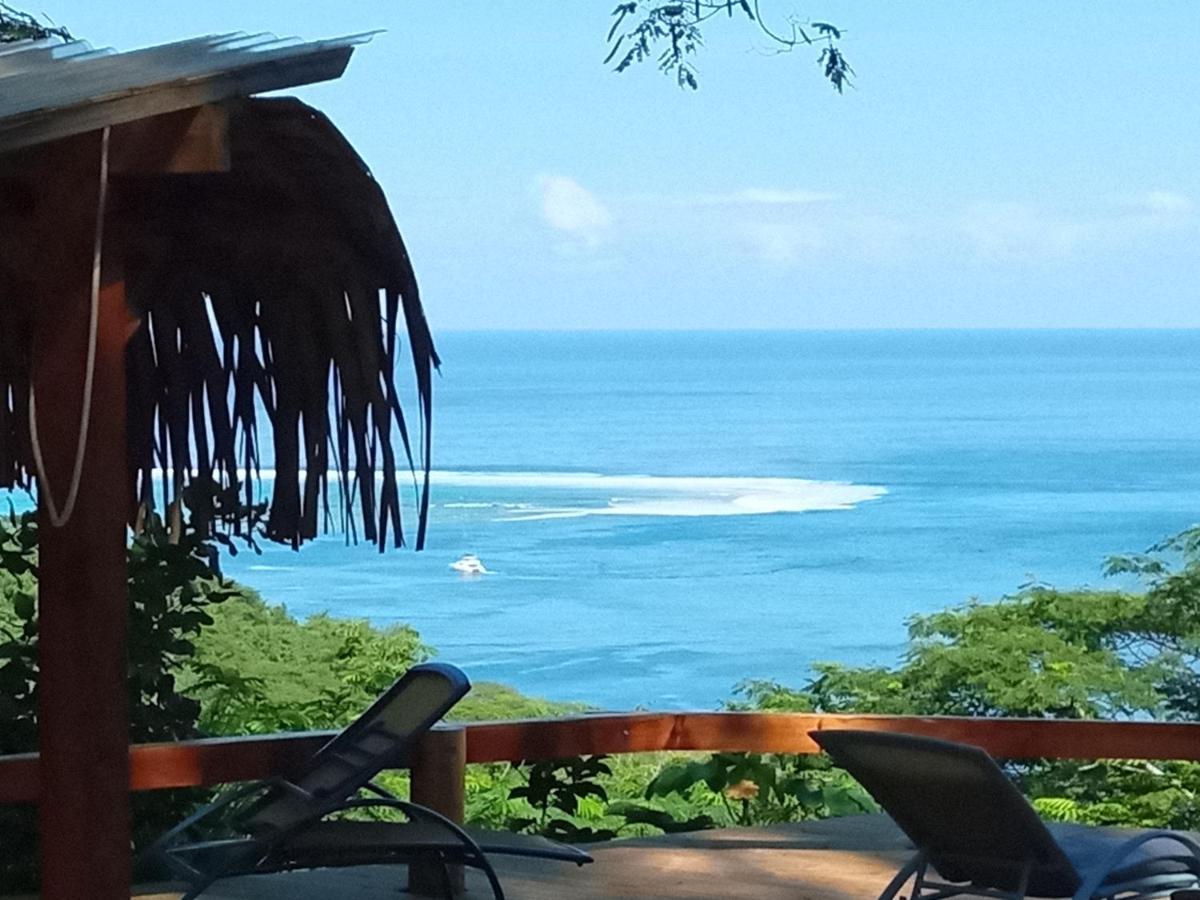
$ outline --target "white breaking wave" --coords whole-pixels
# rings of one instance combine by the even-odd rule
[[[494,508],[505,511],[504,519],[516,521],[593,516],[703,517],[846,510],[886,495],[886,487],[845,482],[773,477],[608,475],[593,473],[550,472],[483,472],[434,470],[430,476],[434,486],[523,491],[571,491],[571,504],[553,505],[504,498],[493,501],[462,501],[443,504],[446,509],[479,509]],[[257,474],[265,483],[274,480],[274,469],[263,469]],[[340,481],[340,472],[329,471],[330,481]]]
[[[431,475],[435,485],[472,488],[558,490],[595,495],[596,501],[558,506],[532,505],[505,518],[520,521],[591,516],[648,516],[693,517],[744,515],[835,510],[847,510],[887,494],[886,487],[794,478],[615,475],[543,472],[538,473],[437,471]]]

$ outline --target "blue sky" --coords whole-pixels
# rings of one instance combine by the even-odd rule
[[[455,3],[122,0],[119,5],[78,0],[40,0],[37,8],[94,43],[126,49],[203,33],[260,30],[311,38],[387,29],[357,53],[344,79],[297,92],[332,116],[370,164],[387,192],[410,247],[435,330],[484,328],[1200,327],[1200,12],[1193,0],[966,3],[823,0],[763,0],[764,9],[834,22],[848,31],[843,47],[858,73],[855,89],[840,97],[821,79],[811,52],[768,57],[751,28],[715,21],[699,63],[701,91],[686,93],[648,67],[617,76],[601,65],[611,0],[465,0]]]

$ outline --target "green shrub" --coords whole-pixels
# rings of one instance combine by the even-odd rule
[[[221,577],[212,565],[216,549],[192,527],[184,527],[174,540],[156,517],[132,540],[127,553],[130,738],[136,742],[186,739],[196,735],[201,704],[181,691],[177,675],[195,650],[195,638],[212,620],[208,612],[238,593],[239,588]],[[36,581],[37,571],[37,526],[33,513],[12,514],[0,520],[0,753],[30,752],[36,749],[37,653]],[[34,809],[28,807],[0,807],[0,883],[19,889],[36,886],[36,834]],[[163,791],[133,795],[134,845],[143,844],[187,812],[206,792],[188,791]]]
[[[195,651],[180,674],[185,691],[201,702],[200,727],[208,734],[241,734],[337,728],[351,721],[407,669],[430,656],[430,650],[410,626],[373,627],[365,620],[343,620],[321,614],[299,622],[284,607],[268,605],[252,591],[244,589],[212,613],[212,621],[196,639]]]

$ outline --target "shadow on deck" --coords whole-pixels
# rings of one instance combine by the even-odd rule
[[[856,900],[877,895],[912,850],[890,820],[881,816],[856,816],[839,819],[759,828],[727,829],[611,842],[588,846],[596,862],[583,868],[546,862],[497,857],[496,865],[509,900],[599,900],[603,898],[750,900]],[[397,900],[406,878],[402,866],[367,866],[347,869],[301,872],[227,880],[212,887],[203,897],[209,900],[321,900],[334,897],[351,897],[355,900]],[[490,897],[485,881],[468,872],[468,899]],[[136,894],[138,900],[175,900],[180,894],[150,889]]]

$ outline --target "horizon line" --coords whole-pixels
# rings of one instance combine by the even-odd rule
[[[1023,325],[991,326],[854,326],[802,326],[779,328],[757,327],[667,327],[657,326],[603,327],[582,326],[566,327],[504,326],[467,328],[431,326],[434,335],[443,334],[524,333],[568,334],[589,333],[621,333],[718,334],[731,333],[764,334],[855,332],[893,332],[900,333],[925,332],[1200,332],[1199,324],[1180,326],[1133,325],[1065,325],[1045,326]]]

